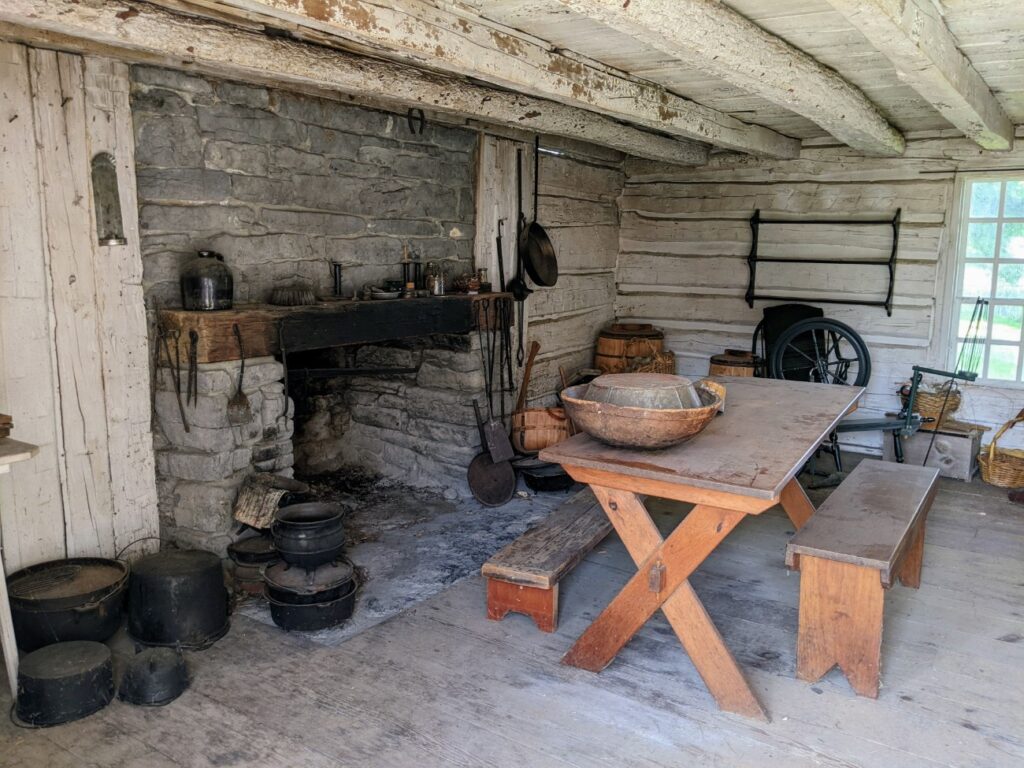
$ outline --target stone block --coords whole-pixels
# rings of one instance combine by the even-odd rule
[[[181,482],[176,486],[175,521],[178,526],[208,533],[222,533],[230,530],[233,525],[233,507],[245,475],[241,474],[222,482]]]
[[[168,69],[156,67],[138,65],[132,67],[132,82],[143,85],[162,86],[177,91],[189,94],[193,97],[200,96],[207,102],[213,99],[213,86],[204,78],[187,74],[179,70]]]
[[[168,450],[159,452],[156,457],[157,470],[163,476],[199,482],[225,480],[233,474],[249,465],[251,458],[251,449],[246,447],[218,453],[180,450]]]
[[[201,166],[202,152],[202,145],[197,121],[193,117],[183,116],[152,115],[143,113],[136,116],[135,123],[136,149],[136,163],[141,166],[153,166],[167,168],[197,168]]]
[[[131,96],[131,106],[133,114],[144,112],[167,115],[194,116],[196,107],[181,94],[169,89],[156,86],[151,87],[137,86],[133,90]]]
[[[188,425],[211,430],[231,427],[227,419],[227,408],[228,398],[226,394],[201,394],[196,398],[193,405],[186,404],[185,380],[183,380],[181,397]],[[181,423],[181,418],[176,396],[174,391],[158,390],[155,395],[155,409],[159,425]]]
[[[483,371],[479,369],[472,371],[463,371],[455,370],[425,359],[416,378],[417,386],[434,389],[445,389],[463,392],[482,392],[485,386]]]
[[[217,98],[228,103],[255,108],[264,109],[268,107],[270,102],[268,90],[263,87],[248,86],[229,82],[217,81],[214,88]]]
[[[205,133],[222,139],[250,143],[262,143],[289,146],[306,146],[306,127],[292,120],[284,119],[268,111],[249,107],[224,103],[217,103],[197,109],[198,127]]]
[[[318,236],[328,237],[358,234],[366,230],[366,224],[363,218],[340,214],[311,211],[264,208],[261,212],[261,223],[269,233],[290,233],[307,234],[314,233]]]
[[[215,395],[219,394],[229,396],[234,393],[237,383],[237,372],[233,378],[228,371],[218,366],[207,364],[199,364],[197,374],[197,389],[199,395]],[[172,368],[162,366],[156,369],[156,386],[157,390],[174,391],[174,378],[172,374]],[[187,389],[187,369],[183,367],[181,371],[183,389]]]
[[[269,161],[267,148],[264,146],[219,140],[210,140],[205,143],[203,154],[203,162],[206,168],[223,171],[231,173],[264,176],[268,171]]]
[[[423,356],[424,363],[447,369],[454,372],[470,374],[483,372],[483,364],[478,344],[473,345],[478,348],[468,352],[433,349],[425,350]]]
[[[225,233],[243,235],[250,234],[256,222],[256,216],[252,208],[236,205],[197,205],[144,204],[140,208],[140,226],[148,238],[149,232],[174,233],[188,232],[194,240],[203,237],[204,233]]]
[[[398,409],[375,407],[353,410],[352,419],[363,424],[371,425],[385,429],[401,431],[405,429],[407,416],[404,410]]]
[[[197,168],[155,168],[139,167],[136,173],[139,197],[143,202],[166,201],[206,201],[217,203],[227,200],[230,194],[230,177],[225,173]]]

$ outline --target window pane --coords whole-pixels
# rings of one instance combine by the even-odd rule
[[[983,358],[982,351],[982,344],[973,344],[967,345],[965,351],[965,344],[962,342],[957,344],[957,363],[956,367],[958,371],[962,371],[973,372],[977,374],[981,374],[981,362]]]
[[[989,297],[991,293],[993,268],[993,264],[981,264],[969,263],[965,265],[961,290],[961,295],[967,297]]]
[[[1008,264],[999,264],[995,298],[1014,299],[1024,298],[1024,263],[1019,264],[1012,263]]]
[[[1024,307],[1017,306],[995,305],[993,309],[993,321],[992,336],[993,340],[1010,341],[1020,341],[1021,337],[1022,319],[1024,315]]]
[[[994,345],[990,348],[987,378],[1002,380],[1015,380],[1019,348],[1014,346],[998,346]]]
[[[978,223],[969,223],[967,235],[966,259],[987,259],[994,258],[996,234],[996,223]]]
[[[1012,181],[1006,183],[1006,196],[1004,204],[1004,211],[1003,215],[1007,217],[1024,217],[1024,181]]]
[[[994,218],[999,215],[999,206],[1000,182],[973,182],[971,188],[970,217],[989,217]]]
[[[1003,227],[1000,248],[1000,258],[1007,259],[1024,259],[1024,223],[1005,223]]]
[[[983,338],[987,337],[987,333],[988,329],[987,322],[989,311],[989,307],[984,307],[979,310],[979,316],[972,325],[976,306],[975,302],[965,302],[961,304],[959,322],[958,337],[963,338],[967,338],[977,336]]]

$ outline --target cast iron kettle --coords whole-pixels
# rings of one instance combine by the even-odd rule
[[[231,309],[233,304],[233,276],[231,270],[227,267],[221,254],[208,250],[199,250],[196,258],[189,262],[183,270],[180,278],[183,308],[187,310],[207,311]]]

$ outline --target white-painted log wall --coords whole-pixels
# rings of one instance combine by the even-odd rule
[[[612,320],[615,297],[614,273],[618,249],[618,214],[616,200],[623,188],[622,155],[615,151],[573,141],[547,136],[542,138],[539,169],[539,220],[553,241],[558,257],[560,277],[554,288],[536,287],[526,303],[527,349],[534,338],[542,345],[530,380],[529,401],[534,405],[551,404],[560,386],[559,366],[569,372],[592,365],[594,344],[600,328]],[[533,144],[488,136],[482,137],[477,200],[478,209],[476,264],[488,267],[491,278],[498,283],[494,259],[495,221],[499,215],[507,220],[504,229],[506,280],[514,274],[516,221],[515,148],[523,149],[523,207],[528,221],[532,219],[533,199]]]
[[[950,232],[958,213],[954,192],[957,173],[1024,167],[1024,152],[986,153],[968,140],[935,135],[908,142],[905,157],[884,159],[865,157],[844,147],[807,146],[798,160],[773,161],[719,154],[706,168],[667,170],[647,161],[627,161],[625,189],[619,201],[622,220],[617,276],[616,317],[653,323],[665,329],[668,346],[677,354],[680,374],[706,375],[710,356],[728,347],[748,347],[753,329],[768,301],[757,302],[752,310],[743,299],[748,277],[746,259],[750,246],[749,216],[759,207],[763,216],[889,218],[898,207],[903,211],[892,318],[881,308],[822,304],[827,316],[849,323],[866,338],[872,357],[873,372],[862,411],[866,414],[898,410],[897,389],[915,363],[947,368],[949,299],[955,248]],[[757,290],[795,296],[849,298],[882,298],[886,283],[885,270],[878,267],[759,265]],[[782,226],[762,226],[759,253],[792,256],[818,254],[845,258],[886,257],[891,235],[888,227]],[[1024,405],[1024,389],[971,385],[958,418],[998,427]],[[850,435],[848,443],[876,451],[882,443],[878,432]],[[1024,444],[1024,435],[1009,437],[1005,445]]]
[[[0,485],[0,533],[8,572],[45,559],[78,555],[111,556],[137,538],[158,534],[150,409],[148,351],[142,291],[127,64],[0,43],[0,120],[0,390],[0,410],[14,415],[16,437],[41,445],[37,458],[16,466]],[[91,183],[91,158],[101,151],[115,156],[127,246],[98,246]],[[152,550],[150,541],[132,552]]]

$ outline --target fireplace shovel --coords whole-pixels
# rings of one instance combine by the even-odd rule
[[[243,390],[243,382],[245,366],[245,360],[241,334],[238,324],[234,324],[233,329],[238,345],[241,362],[237,391],[229,400],[227,406],[227,418],[230,425],[241,426],[251,423],[253,419],[253,415],[250,402]]]
[[[491,507],[501,506],[509,501],[514,494],[517,480],[515,472],[509,460],[495,461],[488,449],[483,420],[481,415],[478,401],[474,400],[474,407],[483,450],[470,463],[467,475],[468,484],[473,495],[481,504]]]

